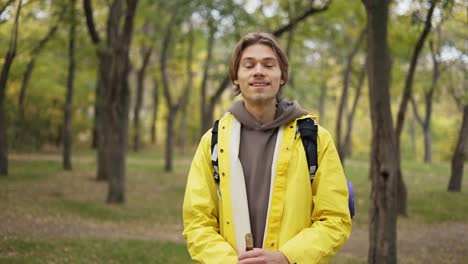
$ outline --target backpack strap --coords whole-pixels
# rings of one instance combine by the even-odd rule
[[[318,134],[318,126],[312,118],[305,118],[307,119],[297,120],[297,132],[300,133],[304,149],[306,154],[310,177],[311,185],[314,179],[318,164],[318,147],[317,142]],[[352,183],[347,178],[346,180],[349,194],[348,201],[348,205],[351,218],[353,218],[355,214],[354,199],[354,189]]]
[[[214,171],[213,177],[216,183],[218,196],[220,197],[219,187],[220,181],[219,173],[218,158],[218,132],[219,120],[216,120],[214,124],[212,129],[211,148],[211,159]]]
[[[302,119],[297,121],[297,129],[301,136],[301,138],[306,155],[309,171],[310,179],[311,183],[313,182],[317,168],[318,164],[317,157],[317,136],[318,126],[312,118]]]

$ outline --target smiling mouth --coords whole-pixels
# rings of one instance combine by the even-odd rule
[[[250,83],[249,85],[256,87],[262,87],[267,86],[270,84],[268,83]]]

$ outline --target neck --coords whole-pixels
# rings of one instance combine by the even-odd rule
[[[273,100],[270,104],[270,102],[266,104],[250,104],[246,101],[244,101],[244,104],[246,109],[256,120],[258,122],[262,124],[266,124],[274,120],[274,119],[276,112],[276,100]]]

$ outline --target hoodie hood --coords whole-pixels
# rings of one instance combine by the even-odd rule
[[[280,127],[297,118],[308,113],[307,111],[301,108],[297,101],[290,101],[282,100],[278,103],[274,120],[266,124],[261,124],[246,110],[243,99],[236,102],[230,107],[228,111],[233,114],[236,119],[244,126],[249,129],[256,130],[264,131],[274,129]]]

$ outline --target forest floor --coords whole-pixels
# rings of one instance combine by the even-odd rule
[[[16,179],[7,181],[0,189],[0,241],[18,240],[71,239],[124,239],[154,241],[169,241],[181,244],[185,243],[182,236],[182,226],[179,215],[169,216],[168,220],[159,220],[159,216],[149,215],[147,219],[142,219],[138,216],[124,221],[115,221],[99,215],[88,208],[80,213],[68,213],[58,209],[57,200],[77,200],[103,198],[105,194],[106,184],[94,181],[92,172],[52,173],[53,175],[27,182]],[[462,221],[456,221],[437,223],[430,223],[418,220],[418,217],[399,218],[398,227],[398,238],[397,242],[398,258],[400,263],[465,263],[468,258],[468,222]],[[332,263],[362,263],[366,261],[369,244],[368,224],[359,221],[354,224],[351,237],[337,255],[344,261],[335,261]],[[28,160],[57,162],[57,155],[46,156],[33,156],[17,155],[12,158],[17,162],[27,162]],[[151,197],[150,189],[143,190],[139,188],[137,192],[148,200],[158,200]],[[75,162],[85,164],[91,163],[91,157],[78,157]],[[109,211],[112,217],[119,218],[120,212]],[[134,159],[135,164],[144,164],[146,159]],[[102,194],[89,197],[90,189]],[[160,189],[169,188],[164,182],[159,182]],[[183,189],[182,179],[174,184]],[[129,183],[134,187],[140,186],[138,182]],[[188,160],[180,162],[187,166]]]
[[[183,244],[182,229],[181,225],[165,226],[137,226],[130,224],[119,224],[95,222],[87,220],[77,222],[78,219],[28,214],[19,210],[12,209],[0,214],[0,234],[2,238],[25,239],[85,239],[89,238],[110,239],[129,239],[170,241]],[[430,224],[416,224],[404,219],[399,221],[398,232],[398,255],[401,263],[465,263],[468,258],[467,246],[468,242],[468,223]],[[367,228],[363,226],[353,227],[351,238],[338,253],[358,260],[365,260],[367,256],[368,245],[369,245]]]

